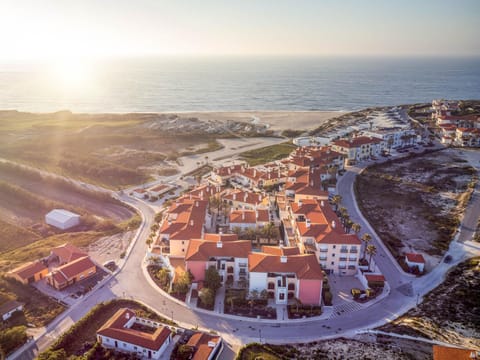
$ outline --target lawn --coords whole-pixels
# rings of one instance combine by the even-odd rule
[[[0,219],[0,253],[11,249],[12,246],[19,247],[29,244],[39,239],[40,237],[39,235],[22,227],[17,226],[6,222]]]
[[[280,160],[289,156],[292,151],[297,147],[290,142],[286,142],[261,148],[247,151],[240,154],[240,157],[246,161],[251,166],[262,164],[272,161],[276,160]]]

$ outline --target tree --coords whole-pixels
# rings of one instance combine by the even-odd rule
[[[361,241],[365,242],[364,243],[363,259],[365,259],[366,253],[366,249],[368,244],[372,239],[371,235],[367,233],[366,233],[361,237]]]
[[[367,246],[366,251],[366,252],[369,256],[369,263],[368,270],[371,271],[371,261],[373,256],[376,255],[377,251],[377,248],[372,244],[371,244]]]
[[[191,359],[195,351],[195,348],[186,344],[181,344],[183,345],[179,345],[175,357],[175,359],[182,360],[187,360]]]
[[[63,349],[52,351],[54,350],[48,350],[44,352],[41,353],[38,357],[39,360],[64,360],[68,358],[68,357],[65,350]]]
[[[170,275],[170,271],[164,267],[157,272],[156,276],[159,281],[160,285],[162,288],[166,288],[169,286],[171,278]]]
[[[346,233],[350,233],[350,231],[352,227],[354,224],[352,220],[348,219],[345,222],[345,229]]]
[[[341,203],[342,197],[340,195],[334,195],[332,198],[332,202],[335,206],[335,211],[339,210],[338,209],[338,205]]]
[[[26,326],[16,326],[5,330],[0,331],[0,355],[1,353],[3,358],[12,351],[27,341]]]
[[[207,307],[212,307],[214,304],[215,299],[213,290],[207,287],[205,287],[201,289],[199,293],[199,297],[203,304]]]
[[[216,268],[212,266],[210,266],[205,272],[205,278],[204,283],[205,281],[205,286],[212,290],[214,292],[215,292],[220,288],[222,284],[221,282],[221,278]]]
[[[268,243],[270,243],[270,241],[272,238],[276,240],[278,240],[279,236],[279,231],[275,224],[271,222],[267,223],[262,230],[262,235],[266,237],[268,239]]]
[[[186,271],[181,274],[178,279],[175,283],[175,291],[181,294],[186,294],[188,291],[192,281],[192,275],[190,271]]]
[[[154,223],[151,227],[151,231],[154,232],[158,231],[159,227],[160,226],[156,223]]]
[[[358,235],[358,233],[359,233],[361,229],[361,225],[357,223],[353,223],[351,227],[351,228],[354,232],[354,233]]]

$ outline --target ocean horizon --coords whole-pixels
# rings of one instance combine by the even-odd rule
[[[480,58],[442,58],[424,57],[420,58],[352,57],[211,57],[205,58],[181,57],[150,57],[146,58],[116,59],[89,64],[88,73],[83,74],[79,68],[76,80],[80,83],[73,86],[57,76],[54,69],[43,64],[23,63],[0,64],[0,109],[36,112],[53,112],[63,110],[88,113],[242,111],[351,111],[374,106],[385,106],[429,102],[435,98],[458,99],[480,99]]]

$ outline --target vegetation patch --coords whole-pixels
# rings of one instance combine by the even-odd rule
[[[250,166],[253,166],[277,160],[280,160],[289,156],[290,154],[296,147],[292,142],[286,142],[261,148],[247,151],[240,154],[240,157],[246,161]]]
[[[393,161],[368,167],[361,175],[357,176],[355,184],[355,191],[361,211],[397,259],[402,259],[404,252],[420,252],[438,256],[448,249],[450,243],[454,236],[460,221],[460,217],[463,212],[467,202],[465,198],[471,191],[471,183],[477,171],[458,156],[455,150],[447,150]]]
[[[425,296],[424,301],[418,306],[399,318],[380,328],[384,331],[425,337],[469,348],[480,348],[480,256],[466,261],[458,265],[448,273],[444,282],[438,287]]]

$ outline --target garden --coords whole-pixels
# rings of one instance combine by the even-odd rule
[[[320,316],[322,313],[322,307],[318,305],[308,305],[300,304],[298,301],[297,304],[288,305],[287,307],[288,313],[288,318],[291,319],[307,318],[311,317]]]
[[[224,309],[224,313],[234,315],[248,317],[268,319],[276,319],[276,310],[273,308],[268,306],[268,293],[265,291],[260,292],[256,291],[252,291],[249,295],[245,289],[227,289],[225,294]]]

